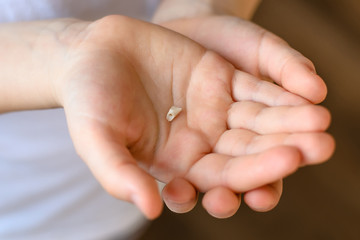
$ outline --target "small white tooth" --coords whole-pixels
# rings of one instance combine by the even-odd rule
[[[169,110],[167,114],[166,118],[170,123],[182,110],[182,108],[174,106],[172,106]]]

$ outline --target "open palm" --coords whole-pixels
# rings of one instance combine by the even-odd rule
[[[326,96],[327,91],[325,83],[316,73],[313,63],[300,53],[289,46],[286,42],[270,32],[251,22],[232,16],[226,16],[210,15],[186,18],[174,18],[173,16],[161,17],[161,10],[160,15],[156,14],[154,21],[170,29],[180,33],[196,41],[206,48],[215,51],[232,63],[235,67],[260,78],[264,78],[275,82],[285,89],[295,94],[299,95],[313,103],[320,103]],[[278,181],[244,193],[244,199],[247,205],[251,208],[258,211],[267,211],[273,208],[278,202],[282,192],[282,182],[280,178]],[[312,141],[308,141],[307,148],[303,145],[300,149],[303,156],[303,165],[309,165],[316,164],[325,160],[325,156],[330,157],[334,149],[334,144],[329,145],[329,139],[322,144],[311,144]],[[193,193],[189,192],[188,195],[192,194],[193,198],[183,198],[178,194],[172,193],[181,191],[181,186],[169,191],[165,188],[163,196],[165,200],[172,199],[172,201],[166,201],[168,206],[173,210],[180,212],[188,211],[194,205],[196,197]],[[218,201],[217,205],[231,205],[230,203]],[[207,206],[209,201],[203,201],[205,207],[210,212]],[[318,153],[320,148],[324,153],[319,155],[310,153]],[[304,144],[305,139],[297,142],[296,146],[300,143]],[[164,22],[167,17],[171,19]],[[232,213],[236,211],[234,207]],[[172,204],[175,200],[176,204]]]
[[[69,127],[76,149],[105,189],[117,198],[133,202],[150,218],[156,217],[161,211],[161,201],[154,178],[167,183],[179,178],[184,179],[198,190],[214,196],[220,193],[235,194],[255,189],[287,176],[299,167],[303,158],[312,158],[323,162],[330,153],[322,151],[322,147],[329,147],[332,143],[331,137],[321,132],[328,127],[330,119],[328,112],[322,107],[312,105],[302,98],[288,92],[278,86],[258,79],[236,69],[217,54],[206,50],[195,42],[171,31],[149,24],[119,16],[112,16],[98,21],[88,27],[85,36],[69,54],[65,70],[60,78],[63,85],[60,95],[68,119]],[[166,121],[166,114],[171,106],[181,107],[183,111],[171,122]],[[309,142],[318,146],[319,151],[306,155]],[[299,154],[303,149],[306,154]]]

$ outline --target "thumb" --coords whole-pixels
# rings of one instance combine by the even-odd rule
[[[91,135],[93,136],[86,136],[86,138],[81,141],[81,145],[75,146],[77,148],[78,152],[90,169],[95,177],[107,192],[118,199],[130,202],[137,206],[148,219],[153,219],[159,216],[162,210],[163,205],[157,184],[154,178],[141,168],[138,165],[136,161],[124,144],[105,137],[100,134]]]
[[[97,179],[107,192],[119,199],[133,203],[138,207],[147,218],[153,219],[159,216],[162,210],[162,203],[157,184],[153,178],[146,172],[134,163],[132,162],[122,162],[117,164],[109,164],[106,166],[92,170]]]

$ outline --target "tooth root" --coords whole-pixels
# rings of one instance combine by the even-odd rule
[[[170,123],[182,110],[182,108],[174,106],[172,106],[169,110],[167,114],[166,118]]]

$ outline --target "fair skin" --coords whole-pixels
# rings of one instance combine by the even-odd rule
[[[332,137],[323,132],[329,125],[330,117],[326,109],[310,104],[309,101],[278,86],[237,70],[234,66],[214,52],[179,34],[161,27],[121,16],[110,16],[91,23],[75,20],[60,20],[0,25],[0,32],[2,49],[0,79],[0,112],[45,108],[64,107],[70,131],[76,150],[105,189],[116,198],[135,203],[148,218],[156,218],[161,212],[162,204],[154,178],[169,184],[164,192],[168,204],[175,195],[173,206],[180,202],[180,210],[184,211],[184,204],[193,205],[195,189],[205,193],[203,206],[215,217],[229,217],[239,206],[238,194],[245,192],[249,197],[248,204],[260,194],[272,197],[269,202],[252,205],[271,207],[280,195],[279,180],[294,172],[299,166],[323,162],[331,156],[334,146]],[[171,105],[182,107],[183,111],[172,123],[166,122],[165,115]],[[176,197],[185,190],[187,194]]]
[[[255,0],[242,1],[238,0],[198,0],[194,1],[190,10],[189,4],[182,0],[164,0],[154,17],[155,22],[181,33],[196,41],[202,45],[219,53],[238,68],[262,79],[274,81],[284,88],[305,98],[312,103],[319,103],[323,101],[327,92],[325,84],[319,76],[315,74],[315,69],[311,61],[290,47],[285,41],[256,25],[241,19],[250,19],[259,1]],[[168,184],[163,193],[164,200],[168,207],[174,211],[183,212],[190,211],[196,202],[196,191],[185,181],[180,181],[178,187],[176,183]],[[282,193],[282,180],[280,179],[274,183],[244,193],[244,201],[253,209],[259,211],[268,211],[276,205]],[[222,206],[234,206],[228,212],[235,213],[239,205],[234,198],[230,201],[225,198],[223,192],[219,197]],[[203,200],[206,209],[211,209],[206,205],[215,205]],[[211,211],[212,215],[218,216],[222,215]],[[317,162],[308,162],[312,164]]]

